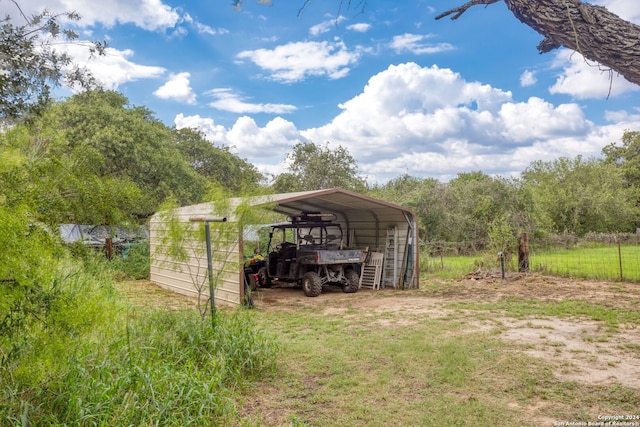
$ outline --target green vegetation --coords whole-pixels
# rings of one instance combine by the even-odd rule
[[[110,272],[104,261],[88,260],[82,269],[63,277],[56,276],[50,288],[43,289],[49,299],[48,310],[29,323],[15,324],[16,317],[4,319],[0,354],[2,358],[0,365],[0,417],[8,425],[163,425],[170,426],[228,424],[238,419],[236,402],[240,393],[252,381],[270,376],[273,371],[277,349],[274,342],[258,328],[244,310],[219,313],[215,331],[192,309],[167,312],[165,308],[147,308],[128,305],[115,291],[108,277]]]
[[[571,277],[614,281],[621,280],[640,282],[640,246],[621,246],[619,253],[617,244],[604,247],[565,249],[534,252],[531,257],[532,265],[532,270],[545,272],[562,276]]]
[[[482,257],[478,256],[432,256],[423,254],[420,258],[420,267],[421,273],[447,279],[452,279],[461,277],[477,269],[479,261]]]
[[[113,258],[109,265],[114,272],[114,277],[118,280],[132,280],[145,279],[149,277],[150,264],[149,247],[149,242],[145,240],[127,244],[121,255]]]
[[[583,236],[589,233],[634,233],[640,218],[640,131],[631,131],[603,149],[604,159],[561,159],[551,162],[533,162],[520,179],[493,178],[481,172],[461,173],[448,183],[405,175],[381,186],[368,186],[347,149],[303,143],[293,146],[288,169],[267,186],[256,168],[195,130],[168,128],[143,106],[132,106],[124,95],[95,87],[90,75],[73,68],[69,57],[56,53],[51,44],[60,33],[71,43],[78,36],[60,23],[79,19],[78,15],[43,13],[15,26],[7,16],[0,30],[0,54],[6,60],[0,78],[0,361],[0,417],[7,425],[169,425],[261,425],[263,415],[250,412],[251,399],[268,396],[267,406],[287,417],[280,421],[294,425],[368,425],[540,425],[516,407],[532,401],[557,401],[548,417],[586,422],[590,408],[599,407],[602,413],[626,414],[640,407],[637,392],[621,387],[595,387],[557,380],[544,362],[512,352],[493,332],[465,331],[466,317],[380,312],[347,307],[336,317],[334,306],[298,307],[290,311],[219,312],[213,323],[204,322],[206,311],[133,307],[114,291],[112,280],[144,278],[148,270],[148,246],[144,243],[128,248],[126,256],[109,262],[90,250],[62,245],[56,231],[59,224],[141,225],[152,214],[172,202],[181,205],[274,191],[309,190],[340,186],[412,208],[419,217],[423,274],[452,278],[475,270],[497,268],[497,251],[512,255],[517,232],[539,237],[557,234]],[[494,303],[451,303],[449,309],[474,313],[479,319],[500,311],[510,316],[584,317],[604,323],[612,334],[623,323],[637,327],[638,313],[573,299],[557,302],[505,298]],[[531,268],[570,276],[615,280],[621,277],[617,249],[582,246],[571,250],[534,250]],[[623,279],[640,281],[637,245],[622,246]],[[89,89],[65,100],[51,100],[51,88],[64,82]],[[87,48],[99,54],[106,46],[98,42]],[[428,284],[423,292],[441,292],[437,284]],[[638,353],[632,343],[625,350]],[[280,346],[282,359],[275,365]],[[466,241],[471,244],[439,244]]]
[[[366,315],[360,311],[337,317],[301,308],[298,313],[257,314],[258,319],[276,328],[284,350],[277,381],[285,386],[278,388],[279,403],[283,410],[296,415],[297,419],[310,425],[340,425],[383,426],[392,424],[405,425],[457,425],[464,420],[478,424],[502,426],[512,425],[519,416],[504,417],[510,412],[507,406],[492,398],[486,399],[480,396],[488,383],[482,379],[482,372],[495,369],[496,364],[505,363],[505,356],[498,351],[504,345],[481,334],[466,337],[446,336],[459,328],[459,324],[440,321],[412,319],[411,327],[399,325],[375,326],[389,319],[383,315]],[[459,398],[462,392],[467,398]]]
[[[632,245],[622,245],[610,244],[593,246],[578,246],[562,249],[540,249],[532,250],[530,254],[530,271],[546,273],[564,277],[614,281],[625,281],[640,282],[640,246]],[[442,278],[452,278],[461,277],[480,268],[484,270],[500,271],[499,260],[495,252],[481,252],[476,255],[460,256],[431,256],[427,254],[423,254],[420,261],[421,273]],[[517,271],[517,260],[514,256],[506,265],[507,272]]]

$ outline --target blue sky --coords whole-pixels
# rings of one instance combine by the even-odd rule
[[[624,130],[640,130],[640,88],[565,49],[541,55],[535,49],[542,37],[515,19],[502,3],[472,8],[456,21],[435,19],[436,15],[466,2],[462,0],[367,1],[366,9],[340,7],[340,1],[312,0],[300,15],[304,0],[248,0],[236,11],[230,1],[168,0],[30,0],[21,5],[28,14],[46,8],[55,12],[75,10],[82,16],[79,31],[83,40],[109,40],[107,56],[91,59],[83,46],[62,46],[109,88],[125,94],[133,105],[144,105],[169,126],[198,128],[214,144],[227,147],[268,175],[282,173],[292,146],[300,141],[347,148],[370,183],[382,183],[404,174],[448,181],[461,172],[481,171],[491,175],[516,176],[535,160],[549,161],[559,157],[598,156],[605,145],[620,141]],[[640,3],[636,0],[592,0],[632,22],[640,23]],[[0,12],[16,15],[11,2],[0,0]]]

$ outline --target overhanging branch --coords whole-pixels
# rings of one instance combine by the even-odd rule
[[[606,8],[577,0],[471,0],[463,5],[438,15],[436,19],[452,15],[451,19],[455,20],[470,8],[477,5],[488,5],[502,1],[517,19],[542,35],[544,39],[538,46],[539,53],[545,53],[562,46],[580,53],[588,60],[596,62],[617,72],[631,82],[640,85],[640,26],[624,20]]]
[[[452,15],[451,20],[456,20],[470,8],[477,5],[483,5],[487,6],[498,2],[503,0],[471,0],[465,4],[456,8],[447,11],[439,15],[434,19],[438,20],[447,16]]]

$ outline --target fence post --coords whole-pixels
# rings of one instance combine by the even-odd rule
[[[111,237],[107,237],[105,240],[105,249],[106,257],[108,260],[112,260],[113,248],[113,242]]]
[[[529,272],[529,242],[528,233],[524,232],[519,235],[518,260],[518,272]]]
[[[622,264],[621,247],[621,242],[619,238],[617,238],[617,240],[619,262],[620,280],[622,283],[623,279],[623,268]]]

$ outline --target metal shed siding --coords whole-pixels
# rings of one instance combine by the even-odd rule
[[[209,298],[209,291],[207,275],[207,268],[206,247],[204,242],[191,240],[187,242],[190,258],[185,262],[179,262],[165,257],[158,253],[158,249],[161,244],[163,233],[166,229],[161,216],[157,214],[150,220],[150,254],[151,258],[150,275],[150,280],[164,288],[182,294],[190,296],[197,296],[198,292],[194,280],[202,289],[202,294],[205,298]],[[239,286],[238,264],[240,257],[240,242],[236,238],[232,241],[220,242],[217,246],[217,253],[213,258],[213,267],[214,273],[218,278],[215,294],[215,302],[222,302],[235,305],[240,303],[242,297]],[[209,215],[213,210],[211,204],[200,204],[177,209],[176,216],[181,222],[188,222],[191,217],[199,215]],[[195,229],[202,225],[198,223],[192,223]],[[236,224],[231,223],[225,226],[236,228]]]
[[[229,200],[232,207],[244,203],[254,206],[271,206],[273,211],[286,215],[307,211],[319,211],[335,213],[348,239],[352,237],[351,246],[359,248],[368,248],[372,251],[385,251],[387,226],[396,225],[398,232],[397,238],[398,256],[395,261],[397,269],[401,271],[407,261],[405,257],[407,242],[412,241],[413,247],[410,262],[413,274],[409,279],[408,287],[418,288],[419,279],[418,274],[417,221],[415,214],[409,209],[341,189],[329,189]],[[205,280],[207,267],[206,252],[203,244],[199,247],[200,255],[191,258],[186,265],[168,262],[158,257],[157,250],[161,242],[161,234],[164,229],[161,215],[155,215],[150,222],[150,250],[152,258],[150,278],[164,288],[188,295],[197,295],[188,272],[189,268]],[[222,250],[222,254],[229,262],[222,264],[214,263],[214,274],[222,270],[215,297],[216,302],[223,301],[232,304],[240,304],[243,298],[242,247],[242,234],[236,222],[237,231],[234,239],[218,246],[218,250]],[[178,208],[175,212],[180,220],[186,222],[193,216],[211,215],[214,205],[207,203]],[[233,226],[234,218],[228,218],[229,226]],[[208,286],[203,293],[208,296]]]

